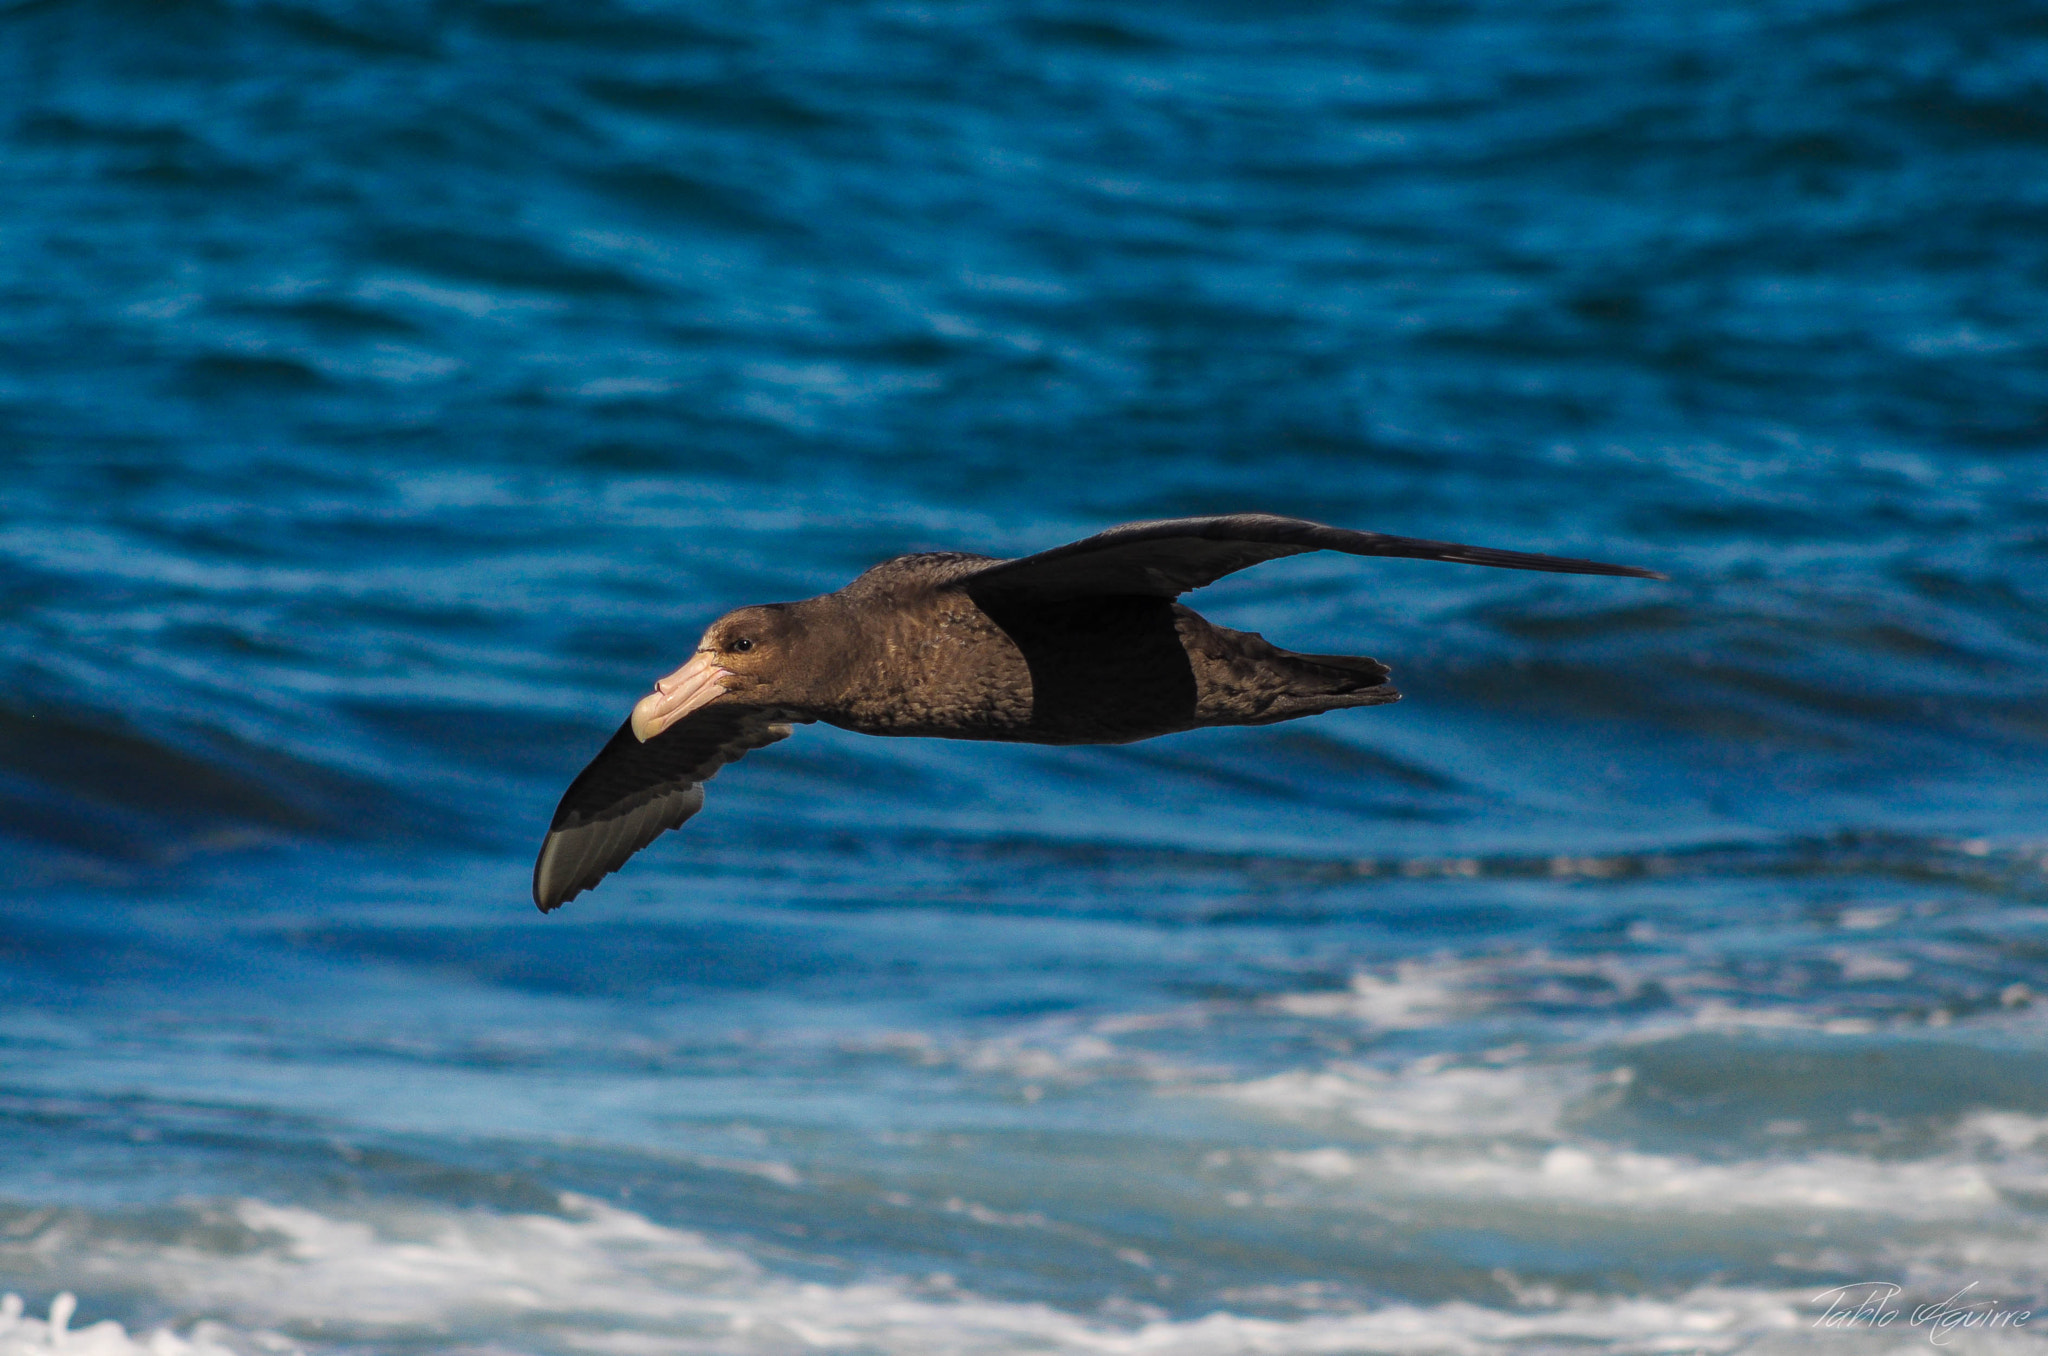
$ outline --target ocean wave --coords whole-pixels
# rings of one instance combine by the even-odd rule
[[[218,731],[165,730],[48,707],[0,707],[0,805],[6,806],[5,834],[61,859],[66,857],[163,869],[197,857],[308,840],[395,836],[448,826],[446,817],[366,778],[244,743]]]
[[[943,1274],[806,1284],[782,1279],[733,1249],[598,1202],[566,1196],[557,1215],[328,1211],[241,1200],[222,1208],[255,1241],[228,1253],[186,1248],[141,1252],[83,1234],[56,1242],[43,1265],[91,1281],[102,1276],[150,1307],[209,1317],[135,1339],[105,1318],[53,1340],[75,1313],[68,1295],[55,1299],[49,1321],[23,1317],[18,1297],[0,1315],[0,1350],[25,1354],[58,1348],[108,1356],[344,1350],[364,1342],[515,1343],[521,1350],[729,1354],[814,1350],[999,1353],[1025,1351],[1168,1356],[1237,1356],[1241,1353],[1418,1352],[1457,1356],[1580,1349],[1629,1354],[1676,1350],[1766,1355],[1810,1349],[1829,1282],[1761,1288],[1710,1284],[1651,1298],[1571,1294],[1504,1276],[1510,1303],[1371,1304],[1288,1318],[1252,1317],[1221,1308],[1199,1317],[1169,1320],[1139,1300],[1092,1315],[982,1297]],[[1970,1333],[1971,1349],[2021,1354],[2044,1349],[2024,1323],[1992,1333]],[[1946,1293],[1933,1275],[1906,1278],[1938,1300]],[[1285,1298],[1315,1304],[1317,1292],[1295,1289]]]
[[[228,1204],[227,1213],[260,1241],[232,1254],[186,1249],[137,1250],[82,1235],[53,1243],[39,1269],[64,1270],[84,1289],[102,1278],[160,1308],[210,1317],[183,1337],[164,1329],[138,1342],[104,1319],[78,1330],[64,1346],[95,1356],[342,1349],[365,1342],[516,1343],[525,1350],[731,1353],[885,1348],[892,1351],[995,1353],[1025,1351],[1221,1356],[1252,1352],[1423,1352],[1457,1356],[1555,1349],[1560,1343],[1622,1354],[1665,1350],[1772,1351],[1799,1337],[1805,1293],[1709,1286],[1665,1298],[1541,1300],[1506,1309],[1468,1302],[1404,1305],[1280,1320],[1217,1312],[1184,1321],[1150,1316],[1142,1303],[1101,1317],[983,1298],[941,1275],[821,1284],[781,1280],[738,1252],[599,1202],[565,1197],[562,1215],[338,1214],[248,1200]],[[51,1349],[52,1323],[18,1317],[0,1339],[22,1353]],[[60,1299],[52,1319],[73,1316]]]

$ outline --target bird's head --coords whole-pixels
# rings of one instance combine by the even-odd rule
[[[707,629],[687,663],[657,682],[655,690],[634,707],[632,723],[635,734],[644,743],[701,707],[722,699],[754,705],[771,704],[784,687],[794,687],[802,669],[794,662],[804,631],[803,622],[789,603],[742,607],[722,616]]]

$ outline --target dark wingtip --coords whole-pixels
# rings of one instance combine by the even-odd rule
[[[551,832],[536,863],[532,884],[532,896],[537,909],[544,914],[552,912],[581,892],[575,888],[563,889],[565,883],[551,878],[555,873],[550,870],[550,848],[555,841]]]
[[[1574,558],[1470,548],[1462,548],[1462,553],[1443,557],[1454,562],[1543,572],[1639,578],[1668,581],[1669,575],[1649,569]]]
[[[1467,563],[1559,573],[1666,580],[1669,576],[1650,569],[1575,558],[1467,548],[1471,553],[1460,563]]]
[[[543,913],[550,913],[576,897],[588,886],[564,888],[564,882],[544,882],[537,869],[533,887],[533,898],[537,908]]]

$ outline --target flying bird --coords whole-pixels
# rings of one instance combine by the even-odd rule
[[[702,808],[704,781],[745,753],[788,737],[794,724],[823,722],[858,733],[1052,744],[1115,744],[1210,726],[1260,725],[1400,699],[1383,664],[1369,657],[1289,653],[1252,634],[1218,627],[1175,600],[1182,594],[1264,561],[1319,550],[1562,573],[1665,578],[1638,568],[1335,528],[1295,518],[1241,514],[1131,523],[1035,555],[1006,560],[955,552],[911,554],[881,562],[835,592],[795,602],[741,607],[713,622],[683,666],[660,680],[562,796],[536,862],[532,895],[544,913],[592,887],[664,831],[676,828]]]

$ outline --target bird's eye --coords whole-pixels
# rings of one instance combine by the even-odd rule
[[[733,652],[744,653],[752,650],[754,643],[750,638],[739,638],[730,642],[728,649]]]

